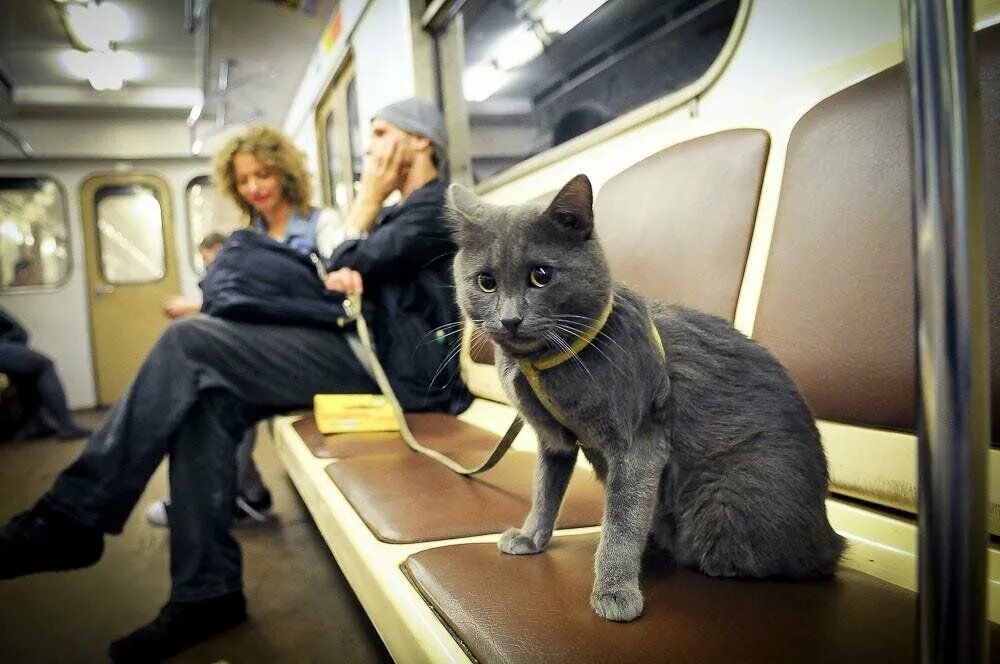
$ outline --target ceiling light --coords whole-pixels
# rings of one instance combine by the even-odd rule
[[[475,102],[480,102],[490,97],[509,80],[510,75],[491,64],[479,64],[466,68],[463,74],[463,91],[465,99]]]
[[[547,32],[557,34],[563,34],[569,31],[603,5],[608,0],[547,0],[536,10],[535,14],[542,23]]]
[[[63,66],[70,75],[82,80],[89,80],[95,90],[116,90],[121,88],[126,80],[132,80],[142,76],[144,67],[143,60],[133,53],[125,51],[86,51],[66,50],[59,56]]]
[[[69,28],[80,43],[92,50],[107,50],[111,43],[123,41],[131,34],[131,20],[121,7],[106,1],[99,4],[91,0],[86,5],[71,4],[64,7]]]
[[[543,51],[543,44],[533,30],[522,27],[509,32],[500,38],[493,48],[493,58],[500,69],[509,71],[527,63],[539,56]]]

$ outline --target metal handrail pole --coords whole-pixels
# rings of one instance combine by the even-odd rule
[[[904,49],[909,77],[912,125],[915,310],[919,414],[918,429],[919,527],[918,566],[920,662],[986,662],[988,644],[986,628],[986,470],[989,430],[988,335],[984,236],[979,183],[979,115],[971,0],[903,0]]]

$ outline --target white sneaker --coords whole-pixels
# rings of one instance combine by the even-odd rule
[[[167,527],[169,524],[168,515],[169,501],[165,500],[158,500],[149,505],[145,514],[147,521],[152,525],[160,527]]]

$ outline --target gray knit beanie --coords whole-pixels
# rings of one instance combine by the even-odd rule
[[[422,99],[416,98],[410,98],[387,105],[373,115],[373,119],[381,119],[386,121],[406,132],[428,138],[438,149],[439,154],[446,154],[448,143],[447,133],[443,116],[436,106]]]

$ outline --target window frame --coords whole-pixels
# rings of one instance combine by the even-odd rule
[[[126,287],[159,283],[166,279],[170,271],[171,253],[173,249],[168,243],[173,240],[173,234],[167,232],[168,220],[171,224],[174,218],[169,185],[165,177],[149,172],[104,172],[90,175],[84,179],[81,185],[80,203],[84,219],[83,228],[92,227],[94,234],[95,250],[93,258],[96,262],[96,273],[107,285]],[[103,258],[103,242],[98,226],[97,206],[96,195],[102,188],[116,186],[146,186],[153,190],[160,207],[160,233],[164,250],[163,259],[164,271],[159,279],[137,282],[115,282],[108,279],[104,271]]]
[[[61,198],[63,218],[66,229],[66,247],[67,251],[66,270],[62,278],[56,283],[19,286],[6,286],[0,285],[0,292],[3,296],[24,295],[55,292],[65,288],[72,278],[76,265],[72,232],[72,221],[70,217],[68,194],[66,187],[55,175],[47,174],[34,174],[26,175],[7,173],[1,173],[0,181],[6,179],[47,180],[54,183]]]
[[[353,176],[353,166],[351,150],[352,144],[350,135],[348,97],[347,93],[351,82],[356,81],[357,75],[353,54],[348,51],[321,97],[315,112],[315,126],[319,160],[319,172],[321,183],[323,205],[337,209],[345,218],[355,196]],[[328,147],[329,135],[327,124],[332,115],[334,124],[332,137],[337,147],[341,178],[339,182],[331,182],[330,157]],[[335,187],[339,184],[345,187],[346,197],[343,210],[336,199]]]
[[[688,104],[693,104],[692,113],[697,113],[697,100],[715,84],[728,66],[741,40],[754,0],[739,0],[739,6],[731,29],[718,54],[711,64],[699,78],[683,87],[665,94],[624,113],[604,124],[557,146],[549,148],[473,185],[473,190],[480,194],[488,193],[612,139],[617,136],[668,114]],[[464,143],[468,146],[471,126],[462,88],[461,72],[464,67],[464,35],[453,35],[455,24],[462,19],[461,10],[468,0],[442,0],[433,2],[421,18],[421,23],[438,45],[437,75],[445,99],[463,101],[444,104],[445,119],[449,130],[459,129],[465,137]],[[471,185],[471,149],[467,155],[453,155],[469,165],[468,180]]]

